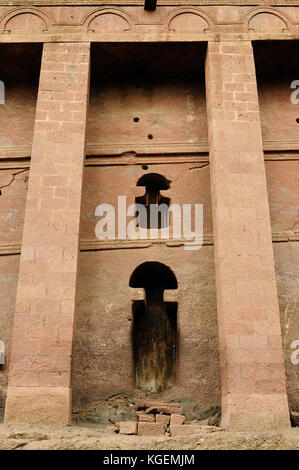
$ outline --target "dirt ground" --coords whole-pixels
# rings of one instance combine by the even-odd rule
[[[68,427],[13,425],[0,424],[0,450],[140,450],[198,450],[229,449],[244,450],[248,449],[279,450],[299,450],[299,427],[264,433],[235,433],[223,431],[216,428],[211,429],[204,426],[200,428],[197,434],[179,437],[153,437],[129,436],[116,434],[109,428],[102,426],[75,426]]]

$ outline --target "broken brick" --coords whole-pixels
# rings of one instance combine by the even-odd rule
[[[170,424],[173,425],[183,425],[185,421],[185,416],[180,414],[171,414],[170,420]]]
[[[138,418],[139,420],[139,422],[155,422],[155,417],[153,415],[147,414],[139,414]]]
[[[156,417],[156,422],[159,423],[164,423],[166,426],[169,425],[170,421],[170,417],[169,415],[157,414]],[[145,415],[148,416],[152,416],[150,415]]]
[[[138,435],[149,436],[154,436],[163,435],[165,434],[166,426],[164,423],[160,423],[154,422],[156,423],[146,422],[139,422],[138,425]]]
[[[137,422],[135,421],[124,421],[119,423],[119,433],[122,434],[132,435],[133,434],[137,434]]]

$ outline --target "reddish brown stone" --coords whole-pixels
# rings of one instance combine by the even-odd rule
[[[139,422],[155,422],[155,416],[147,414],[139,414],[138,417]]]
[[[156,423],[144,422],[139,422],[138,425],[138,435],[147,436],[154,436],[163,435],[165,434],[166,426],[164,423],[154,422]]]
[[[184,415],[176,414],[171,414],[170,421],[170,425],[183,425],[185,421],[185,417]]]
[[[137,422],[135,421],[125,421],[119,423],[119,433],[121,434],[125,434],[130,435],[137,434]]]
[[[220,36],[218,42],[209,41],[206,87],[203,78],[203,54],[198,54],[201,42],[191,43],[206,22],[196,14],[178,15],[154,26],[141,7],[124,5],[130,26],[128,30],[123,17],[108,14],[91,17],[93,6],[39,6],[40,17],[21,9],[13,11],[3,5],[0,9],[9,44],[1,44],[0,76],[8,90],[5,105],[0,107],[1,164],[0,173],[0,290],[2,294],[0,317],[1,340],[5,343],[5,363],[0,374],[0,407],[4,405],[10,364],[11,368],[6,419],[68,423],[71,410],[69,396],[71,381],[75,400],[85,397],[92,404],[95,396],[104,403],[109,394],[131,389],[134,401],[143,395],[132,389],[131,294],[128,290],[128,280],[133,270],[144,261],[159,260],[173,270],[180,284],[178,374],[170,396],[220,405],[220,388],[223,394],[222,407],[223,426],[236,430],[288,426],[288,412],[283,362],[286,361],[290,411],[298,409],[297,371],[290,359],[293,350],[287,341],[283,353],[271,245],[270,213],[281,312],[293,313],[288,298],[298,299],[296,280],[298,234],[296,230],[298,146],[296,140],[298,108],[291,103],[292,60],[280,68],[285,57],[296,56],[296,43],[287,41],[254,41],[255,58],[249,41],[235,41],[231,33],[261,35],[270,39],[289,30],[293,34],[299,31],[296,21],[285,22],[279,17],[281,5],[273,6],[273,15],[266,12],[246,16],[240,23],[242,7],[206,6],[207,30]],[[170,248],[168,242],[130,244],[127,250],[118,249],[122,243],[95,241],[95,208],[101,201],[117,206],[117,194],[125,194],[131,204],[139,194],[135,183],[146,171],[161,174],[173,181],[166,194],[175,204],[202,202],[204,206],[204,246],[197,252],[185,252],[183,245]],[[104,81],[92,65],[92,94],[85,133],[88,44],[79,44],[83,18],[87,29],[108,38],[106,44],[94,44],[95,56]],[[125,94],[119,84],[119,76],[125,76],[130,59],[144,53],[149,69],[156,67],[151,58],[159,55],[160,71],[150,75],[161,78],[161,84],[139,83],[135,74],[129,75]],[[134,44],[137,18],[145,24],[150,37],[166,35],[168,29],[190,42],[152,45]],[[164,73],[172,70],[174,56],[190,69],[190,80],[167,78]],[[86,158],[81,237],[80,271],[77,266],[82,170],[75,163],[82,165],[85,152]],[[79,274],[79,285],[75,348],[72,344],[77,270]],[[220,384],[216,311],[216,292],[218,303],[222,379]],[[299,338],[299,322],[289,322],[289,338]],[[118,41],[129,38],[130,46],[118,42],[117,50],[107,42],[115,40],[114,30]],[[210,174],[213,197],[214,229],[212,225],[210,189]],[[161,4],[159,12],[166,18],[170,8]],[[41,71],[38,59],[43,47],[45,53]],[[38,81],[42,92],[35,110]],[[255,64],[260,76],[257,98]],[[66,43],[75,30],[77,43]],[[216,264],[217,289],[214,282],[214,253]],[[93,312],[92,321],[86,322],[86,312]],[[20,258],[24,217],[25,221],[21,263]],[[144,399],[150,409],[158,404]],[[294,19],[298,5],[289,10]],[[196,65],[190,68],[189,51]],[[45,45],[35,43],[41,34]],[[287,319],[283,314],[281,318],[283,330]],[[273,73],[262,73],[269,65]],[[71,354],[74,369],[70,375]],[[57,45],[57,31],[62,42]],[[105,78],[108,62],[109,80]],[[110,63],[117,74],[110,73]]]
[[[192,434],[196,434],[200,432],[201,428],[199,425],[193,424],[195,425],[189,424],[191,425],[184,425],[174,424],[169,427],[171,437],[172,436],[180,436]]]
[[[85,51],[85,59],[76,55],[77,45],[61,43],[44,43],[37,104],[37,111],[46,111],[45,115],[37,115],[34,129],[28,190],[24,224],[15,319],[28,311],[27,303],[31,303],[31,314],[42,315],[43,321],[36,323],[23,323],[27,333],[21,331],[17,321],[14,328],[9,381],[9,387],[14,387],[14,392],[9,393],[5,416],[6,422],[17,421],[17,410],[23,409],[16,402],[18,396],[15,389],[21,387],[26,391],[26,403],[34,403],[35,411],[30,417],[30,422],[47,423],[46,410],[49,412],[48,423],[54,423],[56,414],[52,412],[56,405],[57,396],[61,395],[60,390],[64,390],[64,397],[70,398],[71,369],[73,342],[74,316],[79,246],[79,228],[81,212],[81,197],[85,151],[85,131],[89,84],[89,43],[81,44],[81,49]],[[44,68],[48,62],[52,62],[52,53],[58,57],[57,61],[64,66],[68,55],[72,57],[74,65],[78,62],[82,68],[80,72],[48,72]],[[74,129],[68,125],[73,118],[72,103],[75,108],[80,100],[85,112],[80,121],[80,127]],[[70,112],[61,116],[59,112],[51,112],[53,100],[61,106],[67,101],[70,106]],[[71,399],[68,404],[64,401],[64,420],[68,419],[70,425],[71,407]],[[61,315],[66,301],[72,305],[67,316]],[[25,345],[21,353],[17,343],[25,340],[29,346]],[[81,88],[82,95],[79,101],[74,90]],[[68,150],[66,146],[76,144],[76,149]],[[28,420],[22,412],[18,419]],[[42,392],[48,388],[52,389],[52,394]],[[66,91],[71,88],[73,93],[68,97]],[[51,189],[50,193],[42,193],[42,189]],[[56,193],[64,187],[64,194]],[[56,423],[61,424],[60,414]],[[65,353],[59,348],[63,345]],[[41,389],[40,394],[34,392]]]
[[[158,414],[154,417],[156,417],[156,422],[160,423],[164,423],[165,425],[169,425],[170,421],[170,416],[168,415]]]
[[[173,407],[169,405],[165,406],[166,405],[162,405],[158,406],[154,406],[146,409],[145,412],[147,414],[149,413],[154,414],[159,413],[172,414],[172,413],[176,414],[182,413],[182,408],[180,407]]]
[[[228,430],[255,430],[256,423],[261,422],[259,429],[267,430],[278,426],[289,426],[289,418],[284,371],[282,343],[276,342],[275,355],[269,347],[273,336],[281,336],[280,318],[275,277],[269,209],[265,171],[263,145],[253,50],[251,41],[240,43],[209,43],[206,64],[207,101],[211,174],[211,188],[214,224],[215,262],[222,385],[222,423]],[[239,373],[243,363],[254,368],[259,360],[269,367],[276,365],[280,369],[268,379],[264,376],[260,378],[257,369],[249,375]],[[246,86],[247,94],[236,92],[229,96],[218,92],[223,86],[223,81]],[[278,400],[280,404],[274,418],[271,403]]]
[[[9,386],[5,412],[5,418],[8,423],[22,423],[48,425],[46,424],[57,425],[69,425],[71,420],[69,402],[71,398],[70,393],[70,389],[66,387],[58,387],[22,386]],[[32,377],[27,381],[32,383]]]

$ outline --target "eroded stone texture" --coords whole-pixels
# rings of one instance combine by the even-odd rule
[[[97,154],[119,154],[123,152],[134,151],[140,153],[158,152],[162,154],[173,152],[197,151],[203,142],[207,142],[207,128],[203,69],[205,50],[205,45],[200,43],[195,46],[191,44],[186,48],[179,44],[174,48],[168,43],[157,45],[148,44],[145,46],[136,44],[93,44],[91,49],[92,53],[92,64],[90,106],[87,130],[87,146],[90,153]]]
[[[145,422],[139,422],[138,425],[138,435],[143,436],[155,436],[164,435],[165,433],[166,427],[165,423],[157,422],[153,423]]]
[[[51,424],[58,425],[65,425],[70,423],[71,419],[71,409],[69,405],[71,399],[70,395],[71,391],[69,387],[64,387],[52,386],[48,387],[32,386],[13,386],[9,385],[5,411],[5,422],[10,423]]]
[[[213,247],[205,246],[195,254],[191,252],[185,251],[183,247],[171,248],[161,245],[138,250],[128,249],[85,252],[80,253],[79,289],[78,308],[75,335],[75,345],[73,371],[72,377],[74,400],[77,409],[84,408],[80,403],[83,398],[89,403],[101,401],[104,405],[107,398],[121,392],[118,384],[122,384],[121,391],[129,394],[128,402],[134,401],[134,396],[142,400],[168,402],[172,400],[178,401],[182,398],[189,398],[195,405],[201,404],[203,410],[219,403],[220,383],[217,328],[214,287]],[[171,388],[153,396],[146,396],[134,387],[134,372],[132,366],[132,301],[138,295],[128,285],[130,275],[139,264],[147,261],[158,261],[166,264],[175,272],[179,286],[178,303],[178,317],[179,347],[176,364],[176,384]],[[116,284],[118,292],[117,297],[115,293]],[[183,263],[178,262],[183,259]]]
[[[1,300],[0,319],[0,337],[5,346],[5,365],[3,365],[0,374],[0,408],[4,408],[8,378],[8,374],[10,359],[11,343],[12,337],[14,310],[18,278],[19,259],[19,255],[0,256],[0,274],[1,272],[0,281]]]
[[[139,423],[132,421],[127,421],[123,422],[120,422],[119,425],[119,433],[122,434],[132,435],[137,433],[137,424]]]
[[[155,417],[157,423],[164,423],[165,425],[169,425],[170,421],[170,417],[166,415],[161,414],[157,414]]]
[[[170,423],[172,425],[183,425],[185,421],[185,416],[180,414],[171,414]]]
[[[278,243],[274,244],[274,256],[276,271],[281,323],[282,327],[282,341],[284,352],[285,362],[287,377],[287,389],[290,409],[294,411],[298,411],[299,381],[299,366],[294,361],[299,359],[298,348],[298,342],[294,348],[294,342],[299,339],[299,324],[298,319],[299,313],[298,290],[298,285],[299,269],[297,259],[299,251],[299,242],[291,242],[289,243]]]
[[[155,417],[151,415],[139,414],[138,417],[138,421],[141,422],[155,422]]]

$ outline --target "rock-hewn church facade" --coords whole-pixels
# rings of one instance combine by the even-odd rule
[[[298,281],[298,251],[299,71],[299,1],[211,1],[139,0],[99,1],[32,2],[0,0],[0,73],[2,100],[0,106],[0,339],[4,351],[0,374],[0,400],[5,422],[70,424],[72,413],[78,417],[92,407],[103,420],[114,396],[132,403],[138,398],[181,403],[198,411],[198,419],[221,408],[221,425],[229,430],[268,429],[290,426],[290,414],[299,410],[299,365],[295,354],[299,344]],[[179,208],[200,203],[203,210],[203,232],[199,249],[187,249],[185,230],[178,237],[162,235],[175,224],[173,205]],[[149,236],[147,220],[134,222],[132,210],[127,219],[147,235],[130,238],[120,223],[130,205],[140,204],[148,215],[150,204],[166,206],[166,218],[158,222],[156,238]],[[104,203],[115,209],[114,237],[97,237],[97,228],[103,214],[96,209]]]

